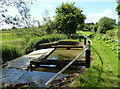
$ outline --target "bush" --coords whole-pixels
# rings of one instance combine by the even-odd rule
[[[114,28],[114,26],[116,22],[114,19],[106,17],[104,17],[100,19],[98,23],[99,29],[98,29],[100,33],[106,33],[106,31],[107,31]]]
[[[29,41],[28,44],[25,49],[25,53],[27,54],[35,50],[39,49],[39,44],[52,42],[64,39],[65,39],[69,38],[65,35],[61,34],[52,34],[54,35],[49,35],[41,37],[34,38]]]
[[[7,61],[9,61],[20,56],[24,54],[22,50],[16,46],[10,45],[2,45],[2,61],[3,63]]]

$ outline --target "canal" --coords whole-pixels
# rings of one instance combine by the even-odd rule
[[[36,81],[40,81],[40,80],[44,83],[46,82],[54,76],[55,76],[57,72],[58,72],[63,68],[58,68],[54,65],[40,65],[39,67],[35,68],[34,68],[31,70],[25,70],[16,68],[15,66],[17,66],[22,65],[18,63],[20,63],[24,64],[27,61],[31,60],[31,57],[27,55],[28,58],[26,58],[26,56],[21,58],[21,57],[16,59],[16,62],[15,60],[11,62],[11,65],[11,66],[5,68],[4,68],[1,70],[2,74],[2,79],[1,79],[3,84],[6,83],[13,83],[17,84],[24,83],[29,83],[31,81],[35,82]],[[68,50],[64,48],[57,48],[52,54],[47,57],[47,60],[71,60],[75,58],[79,53],[83,51],[83,49],[81,48],[73,48],[69,50]],[[58,77],[56,78],[58,79],[66,77],[70,75],[71,74],[76,73],[81,70],[79,69],[85,68],[82,66],[76,66],[78,67],[73,67],[69,68],[63,73]],[[82,56],[77,60],[82,60],[84,59],[84,55]],[[32,56],[37,56],[36,54],[32,53]],[[40,55],[41,53],[35,52]],[[13,66],[14,63],[14,67],[10,67]],[[45,51],[44,53],[46,53]]]

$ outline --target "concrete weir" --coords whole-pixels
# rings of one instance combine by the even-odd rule
[[[37,84],[35,84],[35,81],[38,81],[39,78],[39,83],[38,85],[43,87],[45,83],[41,83],[41,81],[44,82],[41,78],[41,76],[32,76],[32,72],[30,72],[26,70],[23,69],[28,69],[26,68],[30,65],[30,61],[38,60],[42,60],[40,59],[45,58],[51,54],[55,49],[53,48],[46,48],[48,49],[43,49],[35,51],[32,52],[27,55],[17,58],[9,62],[8,66],[5,67],[0,70],[0,71],[2,74],[2,79],[1,77],[0,81],[2,84],[3,85],[8,84],[6,85],[14,84],[12,85],[17,84],[24,84],[28,83],[32,84],[33,87],[33,83],[30,82],[34,82],[34,85],[37,86]],[[37,72],[33,72],[33,74],[35,73]],[[24,70],[21,70],[22,69]],[[32,81],[29,81],[30,80]]]
[[[14,60],[10,61],[9,66],[8,64],[7,68],[15,68],[24,69],[28,69],[26,68],[30,65],[30,61],[34,61],[44,59],[48,57],[55,49],[56,48],[49,48],[45,49],[42,49],[35,51],[32,52],[27,55],[17,58]]]

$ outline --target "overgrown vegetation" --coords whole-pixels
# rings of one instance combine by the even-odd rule
[[[21,50],[18,46],[12,45],[2,45],[2,59],[3,63],[7,61],[13,60],[14,58],[22,56],[24,54],[24,50]]]
[[[98,23],[98,32],[102,33],[106,33],[106,31],[107,31],[114,28],[114,26],[116,22],[114,19],[106,17],[104,17],[100,19]]]
[[[39,45],[43,43],[47,43],[56,41],[64,39],[67,39],[67,36],[66,35],[58,34],[54,34],[50,35],[39,37],[34,38],[29,41],[28,44],[25,49],[25,53],[29,53],[35,50],[39,49]]]
[[[110,49],[116,53],[118,53],[118,51],[119,49],[120,50],[119,48],[118,50],[118,48],[119,44],[117,41],[118,41],[118,37],[119,31],[118,30],[119,26],[114,27],[116,28],[110,30],[105,33],[107,34],[101,34],[88,31],[87,32],[85,31],[79,31],[76,33],[80,34],[80,33],[87,36],[91,38],[93,38],[97,41],[102,42],[100,43],[104,43],[105,46],[110,48]]]
[[[104,45],[105,44],[98,41],[94,40],[94,38],[92,39],[93,43],[92,48],[92,53],[94,57],[94,60],[91,66],[84,74],[85,75],[80,76],[75,79],[76,80],[72,82],[72,86],[77,87],[116,87],[120,86],[118,84],[118,57],[115,52],[112,52],[109,48]],[[95,53],[97,52],[98,54]],[[99,53],[99,57],[98,55]]]
[[[115,35],[116,34],[118,34],[118,32],[114,29],[112,30],[106,33],[109,33],[105,35],[101,34],[96,34],[96,33],[80,31],[80,33],[81,33],[90,37],[91,37],[93,44],[91,48],[92,50],[92,55],[94,56],[94,60],[91,66],[83,75],[76,78],[70,85],[70,86],[77,87],[119,87],[118,70],[118,53],[120,53],[120,49],[118,49],[118,45],[120,45],[120,43],[116,42],[114,39],[118,35]],[[111,33],[112,35],[115,34],[111,38]],[[118,30],[117,28],[116,30]]]
[[[115,20],[110,18],[104,17],[99,20],[97,24],[91,23],[84,23],[85,17],[82,13],[82,10],[74,6],[74,3],[70,4],[68,3],[64,4],[64,2],[60,7],[56,8],[56,11],[57,15],[56,15],[54,20],[53,21],[48,18],[44,18],[45,23],[41,26],[39,22],[38,21],[38,26],[35,27],[31,25],[33,23],[28,23],[30,19],[28,14],[29,10],[29,7],[28,10],[25,6],[27,5],[25,3],[18,1],[20,2],[16,2],[16,4],[21,4],[19,3],[23,4],[23,8],[20,9],[23,11],[18,13],[24,16],[22,17],[23,22],[19,25],[20,19],[15,18],[11,17],[10,18],[6,17],[4,11],[6,12],[5,10],[1,12],[3,14],[1,14],[5,21],[9,24],[14,24],[13,27],[15,29],[3,29],[1,33],[2,33],[2,40],[0,39],[2,42],[2,57],[3,63],[7,61],[11,60],[15,58],[31,52],[35,50],[39,49],[40,44],[45,43],[47,43],[64,39],[68,39],[67,34],[71,34],[75,33],[85,35],[91,38],[93,42],[93,44],[91,48],[92,50],[92,55],[94,56],[94,60],[91,66],[84,74],[84,75],[77,77],[71,84],[72,87],[118,87],[118,57],[120,58],[120,48],[117,46],[120,46],[120,43],[116,42],[118,41],[118,34],[120,34],[120,31],[117,30],[120,29],[120,26],[116,26],[115,21]],[[118,5],[116,8],[119,16],[119,12],[120,3],[118,1]],[[17,28],[15,27],[20,27],[18,26],[23,27],[25,28]],[[6,3],[11,5],[11,2]],[[23,10],[27,11],[25,14]],[[65,33],[66,35],[59,33]],[[21,6],[19,5],[18,5],[17,8]],[[27,15],[28,15],[28,17],[24,17]],[[19,20],[18,22],[15,21]]]
[[[39,44],[46,43],[47,43],[60,40],[65,39],[67,39],[67,36],[62,34],[56,34],[41,36],[40,34],[39,36],[35,34],[37,34],[37,32],[31,33],[31,30],[29,31],[25,29],[20,29],[22,32],[24,34],[21,34],[21,32],[17,31],[14,30],[14,32],[12,32],[13,30],[11,30],[7,31],[7,33],[3,31],[2,36],[3,36],[3,40],[4,40],[2,43],[2,58],[3,62],[5,62],[13,59],[17,57],[21,56],[25,54],[27,54],[35,50],[39,49]]]
[[[111,51],[108,47],[104,46],[104,43],[102,43],[98,42],[93,39],[92,41],[94,42],[92,47],[92,51],[94,52],[92,52],[94,56],[94,61],[91,66],[84,74],[85,75],[80,76],[73,82],[72,83],[74,84],[71,84],[75,87],[116,87],[120,86],[118,84],[118,58],[115,53]],[[99,58],[99,57],[96,53],[95,51],[97,51],[97,52],[100,56],[102,58]]]

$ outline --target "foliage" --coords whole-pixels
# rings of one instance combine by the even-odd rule
[[[117,1],[117,5],[115,10],[117,11],[118,17],[119,19],[120,17],[120,0],[115,0]],[[120,21],[118,19],[118,25],[120,25]]]
[[[64,39],[67,39],[67,36],[66,35],[58,34],[51,34],[53,35],[48,35],[44,36],[31,39],[28,43],[27,47],[25,49],[25,53],[29,53],[35,50],[39,49],[39,44],[52,42]]]
[[[116,21],[114,19],[106,17],[104,17],[100,19],[98,23],[98,29],[100,33],[106,33],[107,30],[113,29]]]
[[[118,5],[116,6],[116,10],[118,13],[119,16],[120,14],[120,1],[118,0],[117,1]]]
[[[118,87],[118,60],[116,55],[115,57],[115,53],[109,50],[109,48],[105,47],[103,43],[98,43],[100,42],[92,41],[94,42],[93,47],[95,49],[92,49],[95,61],[94,59],[94,61],[90,68],[87,70],[83,76],[80,76],[78,77],[79,81],[80,84],[76,86],[79,87]],[[100,56],[102,60],[100,60],[98,56],[95,52],[95,50],[97,51]],[[78,82],[73,83],[76,85],[77,83]]]
[[[94,27],[94,23],[86,23],[84,27],[84,31],[92,31]]]
[[[37,25],[35,24],[39,21],[33,20],[31,20],[31,16],[29,12],[30,12],[30,5],[33,4],[30,0],[30,2],[27,1],[15,0],[10,1],[2,0],[0,4],[0,12],[1,22],[0,23],[2,24],[6,23],[7,25],[12,26],[13,30],[14,28],[27,27],[32,27]],[[16,11],[14,12],[18,12],[16,14],[12,16],[7,14],[9,11],[8,7],[9,8],[14,8],[12,9]]]
[[[48,21],[48,22],[43,24],[41,27],[41,29],[45,31],[47,33],[45,34],[50,34],[57,33],[56,26],[56,22],[54,21],[50,21],[52,20]]]
[[[111,49],[111,51],[114,51],[117,55],[118,51],[118,47],[119,45],[117,41],[116,41],[118,38],[119,33],[118,28],[120,26],[116,26],[115,28],[107,31],[106,34],[102,34],[89,32],[82,31],[78,31],[77,34],[80,34],[88,36],[88,37],[96,39],[96,41],[101,41],[99,42],[104,43],[105,46]]]
[[[16,57],[20,56],[19,55],[18,56],[19,52],[21,54],[20,57],[22,54],[27,53],[28,53],[37,49],[39,44],[49,42],[51,42],[63,39],[67,39],[67,36],[65,35],[60,34],[46,35],[46,33],[39,28],[38,29],[36,28],[28,28],[30,29],[24,28],[18,28],[16,29],[7,29],[2,31],[2,40],[0,39],[2,41],[3,49],[4,52],[3,53],[5,56],[3,56],[3,60],[4,62],[15,58]],[[7,54],[10,55],[11,58],[6,58],[7,56],[6,57]],[[16,54],[12,52],[15,51],[16,51]],[[10,51],[11,53],[8,52]],[[45,35],[47,36],[44,36]],[[18,54],[17,53],[18,51]]]
[[[2,39],[0,39],[0,42],[1,40],[2,44],[0,44],[1,47],[2,45],[2,49],[0,50],[3,50],[3,58],[2,56],[3,62],[11,60],[19,56],[22,56],[25,52],[25,48],[27,45],[30,39],[37,37],[40,37],[46,34],[46,33],[39,28],[35,28],[31,27],[33,28],[24,28],[8,29],[3,29],[1,34],[0,35],[1,37],[2,35]],[[8,54],[9,58],[7,56]]]
[[[13,45],[2,45],[2,59],[3,63],[7,61],[13,60],[13,59],[18,57],[24,54],[22,50],[17,46]]]
[[[85,25],[85,23],[81,23],[83,24],[78,24],[77,27],[76,31],[77,30],[83,30]]]
[[[88,35],[87,36],[91,37],[91,39],[93,43],[91,48],[92,50],[92,55],[94,56],[94,60],[91,66],[83,75],[76,78],[71,84],[72,87],[119,87],[118,78],[118,55],[119,57],[118,52],[118,41],[117,43],[114,39],[118,36],[115,35],[118,33],[117,29],[119,27],[115,27],[117,28],[108,31],[107,32],[106,34],[102,34],[82,31],[80,31],[78,32],[84,35]]]
[[[94,33],[95,32],[96,34],[98,26],[97,23],[93,26]]]
[[[74,6],[74,3],[69,4],[69,3],[64,4],[63,2],[61,6],[56,8],[56,17],[55,15],[56,26],[59,32],[62,33],[69,34],[76,33],[76,29],[79,23],[80,24],[84,23],[84,21],[86,17],[81,13],[84,12],[80,9]]]

